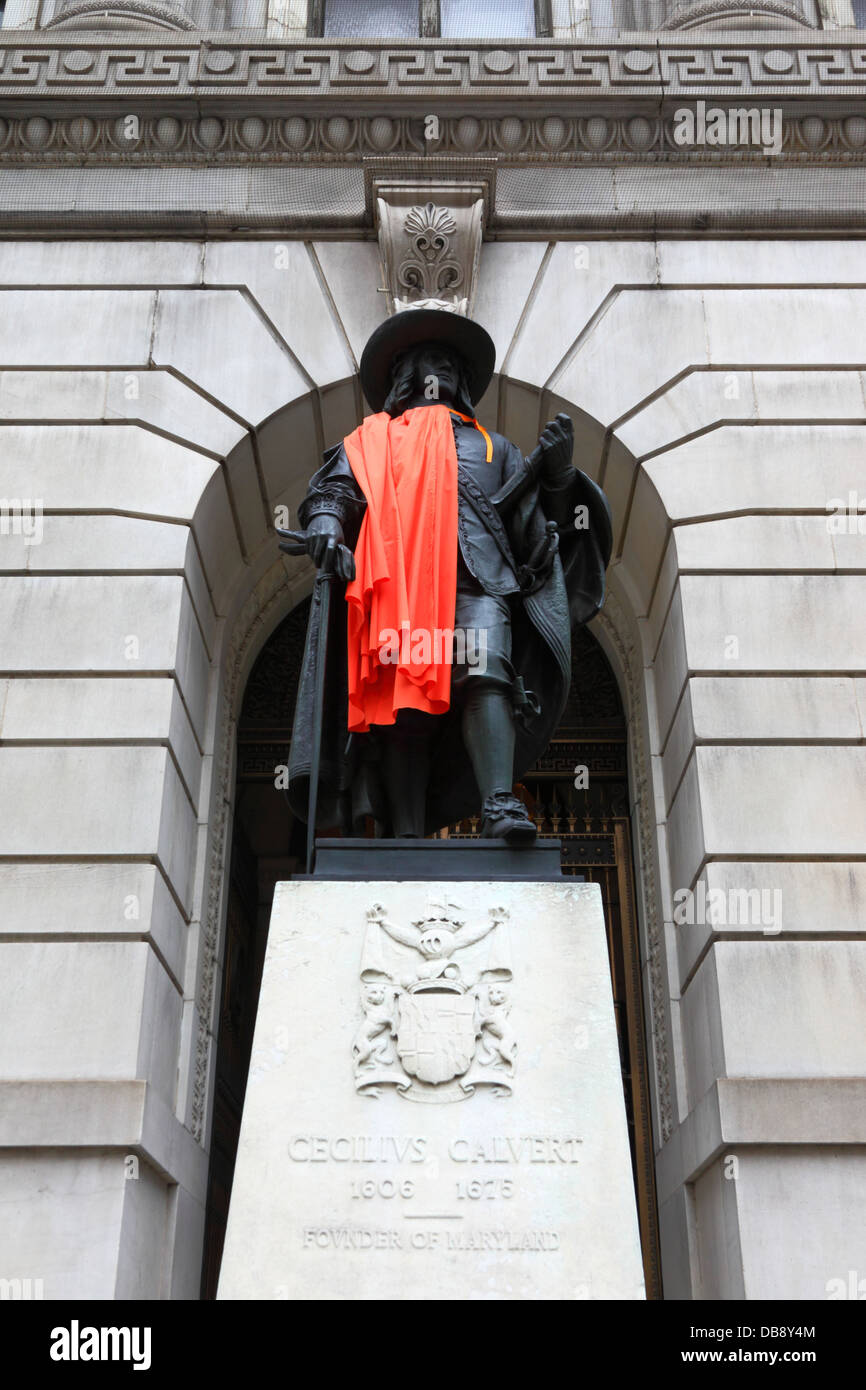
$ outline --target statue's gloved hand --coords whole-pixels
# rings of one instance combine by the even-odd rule
[[[548,422],[541,435],[538,444],[529,459],[530,464],[537,473],[541,484],[553,490],[563,488],[572,480],[573,474],[572,458],[574,445],[574,433],[572,421],[568,415],[560,412],[555,420]]]
[[[307,530],[298,532],[275,528],[281,538],[279,544],[281,550],[294,555],[309,554],[317,568],[327,573],[335,573],[340,580],[349,581],[355,578],[355,564],[353,554],[344,543],[343,528],[338,518],[330,514],[323,513],[311,518]]]

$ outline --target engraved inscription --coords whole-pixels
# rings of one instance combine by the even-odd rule
[[[488,1228],[454,1231],[437,1229],[412,1231],[408,1233],[395,1230],[358,1227],[312,1227],[304,1227],[301,1236],[301,1249],[369,1251],[378,1250],[444,1250],[458,1252],[496,1251],[501,1252],[557,1252],[560,1248],[560,1235],[557,1231],[492,1229]]]
[[[398,1222],[395,1228],[350,1223],[338,1226],[309,1224],[300,1232],[303,1250],[375,1251],[384,1250],[551,1252],[562,1248],[559,1232],[473,1224],[476,1218],[508,1222],[511,1199],[531,1192],[537,1165],[553,1166],[564,1174],[579,1161],[580,1137],[545,1135],[503,1135],[474,1140],[443,1137],[433,1149],[425,1136],[381,1134],[327,1137],[300,1134],[289,1139],[287,1153],[294,1164],[350,1165],[347,1187],[354,1214]],[[510,1165],[505,1169],[491,1174],[489,1165]]]
[[[288,1156],[295,1163],[319,1163],[330,1162],[357,1164],[384,1163],[401,1165],[407,1163],[428,1165],[437,1160],[428,1151],[428,1137],[380,1134],[330,1137],[302,1135],[293,1136],[288,1145]],[[462,1164],[576,1164],[579,1160],[580,1138],[572,1136],[528,1135],[503,1135],[474,1140],[458,1137],[447,1142],[447,1155],[452,1161]]]

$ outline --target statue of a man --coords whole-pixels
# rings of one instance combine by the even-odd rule
[[[289,799],[297,815],[306,819],[315,693],[313,674],[318,643],[328,641],[317,824],[359,834],[370,816],[379,835],[416,838],[480,811],[483,836],[531,844],[537,829],[511,787],[544,751],[561,717],[570,682],[570,629],[599,611],[611,545],[610,511],[602,490],[572,464],[573,428],[565,414],[548,424],[529,460],[509,440],[478,425],[473,409],[493,377],[495,346],[479,324],[443,309],[407,309],[384,322],[372,335],[361,358],[360,382],[375,413],[327,455],[299,509],[305,547],[318,567],[334,573],[333,582],[328,634],[321,631],[321,605],[314,595],[305,663],[299,688],[289,765]]]

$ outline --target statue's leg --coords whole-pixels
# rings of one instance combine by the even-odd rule
[[[463,701],[462,736],[481,796],[483,838],[504,838],[510,843],[531,843],[536,838],[536,828],[522,803],[512,794],[515,740],[512,688],[515,673],[511,664],[511,629],[510,610],[506,599],[486,594],[463,566],[458,571],[458,582],[455,627],[455,664],[451,690]],[[465,651],[465,659],[460,660],[460,647]],[[464,640],[456,642],[462,632]]]
[[[479,677],[468,681],[462,717],[463,740],[472,765],[483,801],[495,792],[510,792],[512,784],[515,736],[510,696],[505,688]]]
[[[481,796],[483,819],[481,833],[484,838],[505,838],[510,844],[532,843],[536,837],[536,828],[523,805],[512,793],[515,736],[511,698],[507,689],[479,678],[468,681],[462,721],[463,740],[472,765]]]
[[[390,812],[394,838],[424,838],[426,797],[430,763],[430,744],[436,717],[412,710],[401,710],[398,715],[396,724],[379,730],[382,754],[382,771]]]

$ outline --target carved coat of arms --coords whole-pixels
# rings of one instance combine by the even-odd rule
[[[406,926],[391,923],[378,903],[369,910],[361,971],[363,1017],[353,1044],[355,1087],[364,1095],[379,1096],[385,1086],[412,1100],[439,1102],[464,1099],[484,1085],[501,1097],[511,1093],[517,1045],[509,1022],[511,972],[507,915],[503,908],[490,909],[487,919],[471,927],[456,917],[457,906],[446,900],[429,904],[427,916]]]

